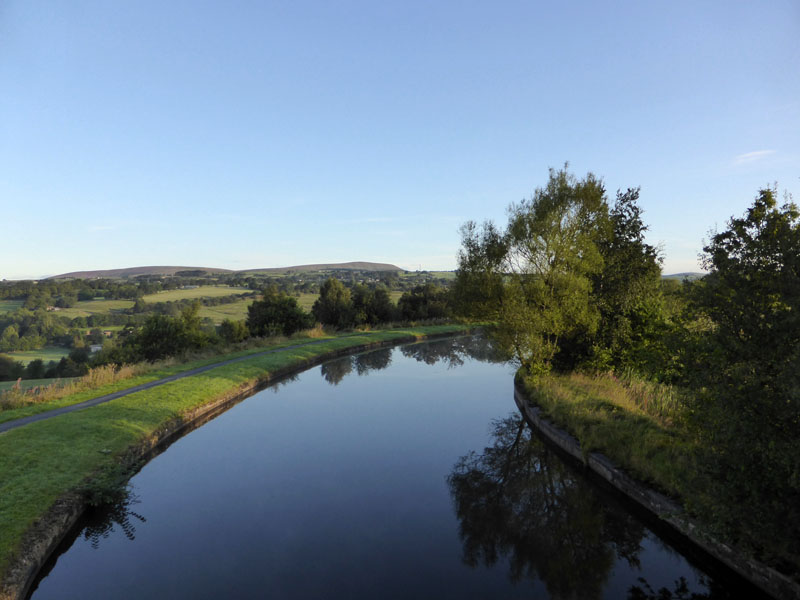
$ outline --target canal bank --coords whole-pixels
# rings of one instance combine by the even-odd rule
[[[233,365],[228,365],[154,389],[144,390],[99,406],[7,432],[0,437],[4,460],[3,495],[13,502],[11,491],[18,497],[17,505],[25,503],[27,498],[37,498],[41,508],[30,506],[24,524],[19,518],[15,523],[12,506],[1,510],[6,546],[13,547],[13,555],[5,557],[0,600],[23,599],[39,569],[86,509],[85,499],[73,491],[87,476],[117,464],[144,461],[159,453],[160,449],[207,418],[216,414],[257,390],[331,359],[353,353],[427,339],[449,337],[470,332],[470,327],[453,325],[417,328],[369,334],[255,358]],[[70,462],[70,449],[88,438],[93,446],[76,459],[86,474],[69,478],[58,477]],[[46,479],[58,480],[37,496],[34,489],[28,494],[25,468],[39,468]],[[50,449],[37,461],[30,461],[25,452],[37,438]],[[54,442],[53,437],[63,431],[63,438]],[[64,490],[53,492],[60,485]]]
[[[781,600],[790,600],[800,598],[800,584],[762,563],[740,554],[733,548],[715,540],[703,532],[697,523],[688,518],[681,506],[666,496],[634,480],[599,452],[583,452],[578,440],[545,417],[539,407],[529,399],[523,387],[515,380],[514,397],[516,404],[531,427],[570,461],[590,471],[594,476],[633,502],[678,536],[684,538],[701,552],[714,559],[764,592]]]

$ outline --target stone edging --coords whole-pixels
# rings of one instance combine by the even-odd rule
[[[146,462],[156,456],[171,443],[238,401],[282,379],[299,373],[332,359],[365,351],[421,341],[468,335],[475,332],[475,328],[467,328],[462,332],[422,335],[411,334],[389,340],[367,343],[331,351],[274,371],[236,388],[209,402],[184,413],[183,417],[172,420],[164,424],[154,433],[128,449],[122,458]],[[19,550],[7,568],[0,583],[0,600],[23,600],[29,592],[41,568],[78,521],[88,507],[83,499],[75,493],[68,493],[54,501],[53,505],[26,533]]]
[[[583,465],[642,508],[706,553],[766,593],[780,600],[790,600],[800,598],[800,584],[756,560],[738,554],[734,549],[703,534],[696,524],[684,515],[682,507],[664,495],[639,483],[620,470],[604,455],[594,452],[584,454],[577,439],[548,420],[541,413],[541,409],[530,401],[515,380],[514,398],[517,405],[530,425],[561,450]]]

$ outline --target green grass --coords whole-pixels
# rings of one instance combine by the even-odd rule
[[[617,465],[639,480],[647,483],[676,498],[682,498],[689,487],[690,475],[695,472],[693,442],[681,424],[677,407],[665,408],[662,394],[653,386],[650,403],[641,386],[628,384],[612,376],[593,376],[571,373],[562,375],[552,374],[535,383],[529,379],[522,378],[522,386],[529,398],[551,419],[578,439],[584,453],[597,451],[606,455]]]
[[[202,306],[198,314],[202,318],[211,318],[215,324],[219,324],[226,319],[235,320],[246,320],[248,313],[247,308],[254,300],[248,297],[248,299],[231,303],[214,306]]]
[[[96,314],[108,314],[114,311],[120,311],[132,308],[135,302],[131,300],[89,300],[77,302],[73,307],[61,309],[54,314],[67,317],[71,319],[81,316],[86,317]]]
[[[64,385],[73,380],[75,378],[64,378],[56,379],[53,378],[49,379],[42,379],[22,380],[19,388],[24,390],[36,387],[45,387],[53,385]],[[0,392],[10,389],[18,382],[14,381],[2,381],[0,384]]]
[[[23,301],[19,300],[0,300],[0,314],[3,314],[15,311],[23,306]]]
[[[223,286],[201,286],[195,289],[183,289],[169,290],[143,296],[143,300],[148,303],[152,303],[201,298],[230,296],[236,294],[245,294],[253,291],[247,288]]]
[[[51,346],[35,350],[10,352],[1,354],[26,365],[34,360],[41,359],[45,364],[51,361],[60,361],[62,357],[67,356],[71,350],[67,348]]]
[[[279,369],[307,364],[311,359],[331,352],[372,342],[398,340],[410,336],[456,333],[464,330],[464,326],[432,326],[358,334],[328,339],[321,343],[264,356],[260,356],[140,392],[91,408],[22,427],[0,435],[0,536],[0,573],[5,572],[27,529],[46,512],[57,498],[76,488],[91,475],[112,467],[128,449],[191,410],[217,399],[235,395],[240,387]],[[133,378],[123,382],[126,386],[135,385]]]

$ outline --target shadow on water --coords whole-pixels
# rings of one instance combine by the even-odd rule
[[[508,560],[510,579],[516,583],[526,579],[542,581],[553,598],[600,598],[616,563],[623,562],[635,570],[639,569],[644,540],[657,541],[637,519],[599,496],[580,474],[565,464],[536,437],[519,414],[493,422],[492,445],[480,453],[472,452],[460,458],[447,479],[459,526],[464,562],[471,567],[492,566],[502,560]],[[702,590],[692,589],[683,577],[674,582],[674,589],[660,588],[655,591],[644,577],[629,588],[627,597],[631,600],[660,599],[719,599],[731,596],[700,576]]]

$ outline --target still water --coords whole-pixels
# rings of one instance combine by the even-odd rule
[[[334,360],[251,397],[174,443],[131,479],[131,493],[127,502],[86,519],[31,595],[34,599],[155,598],[630,598],[728,598],[727,584],[710,578],[546,448],[522,421],[513,401],[512,367],[492,360],[491,350],[481,338],[469,337],[380,350]]]

